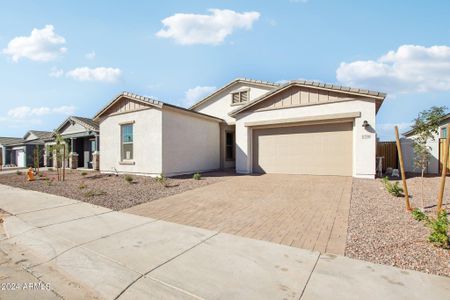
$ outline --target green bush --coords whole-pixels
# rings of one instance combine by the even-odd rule
[[[193,177],[194,180],[200,180],[202,176],[200,176],[202,175],[198,172],[194,174]]]
[[[412,215],[414,219],[420,222],[421,221],[428,220],[428,218],[425,213],[418,208],[417,208],[412,211]]]
[[[383,182],[387,191],[392,195],[396,197],[398,197],[402,196],[403,190],[399,185],[399,182],[391,183],[388,178],[389,177],[384,177],[383,180]]]
[[[81,173],[82,176],[86,176],[88,173],[84,171],[82,172]]]
[[[81,183],[79,186],[79,189],[85,189],[87,187],[85,183]]]
[[[432,231],[428,239],[431,242],[435,245],[440,247],[447,248],[449,247],[450,240],[449,239],[448,232],[449,222],[446,211],[442,210],[438,215],[437,219],[431,218],[427,223],[427,225]]]
[[[124,178],[126,182],[131,183],[133,182],[133,177],[129,175],[126,175]]]
[[[155,180],[159,183],[165,187],[167,187],[168,186],[167,179],[161,172],[160,176],[156,177]]]

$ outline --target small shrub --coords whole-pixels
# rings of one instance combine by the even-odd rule
[[[133,177],[129,175],[126,175],[124,178],[126,182],[131,183],[133,182]]]
[[[412,215],[414,219],[420,222],[421,221],[428,220],[428,218],[425,213],[418,208],[417,208],[412,211]]]
[[[201,178],[201,174],[198,172],[194,174],[193,177],[194,180],[200,180]]]
[[[53,172],[55,170],[53,168],[49,168],[47,169],[49,172]]]
[[[84,171],[82,172],[81,173],[82,176],[86,176],[88,173]]]
[[[161,172],[160,176],[156,177],[155,180],[159,183],[165,187],[167,187],[168,186],[167,179]]]
[[[106,195],[107,193],[105,191],[99,190],[90,190],[84,193],[84,195],[85,197],[90,198],[98,196]]]
[[[384,184],[387,191],[392,195],[396,197],[398,197],[402,196],[403,190],[400,186],[398,181],[394,182],[396,183],[391,183],[388,178],[389,177],[384,177],[383,180],[383,184]]]
[[[46,182],[48,186],[52,186],[52,185],[54,181],[53,177],[52,179],[48,179],[47,177]]]
[[[44,174],[40,172],[36,175],[39,175],[37,176],[41,178],[44,177]]]
[[[81,183],[79,186],[79,189],[85,189],[87,187],[85,183]]]
[[[427,222],[427,226],[432,230],[430,236],[429,234],[428,240],[435,245],[439,247],[448,248],[450,242],[448,234],[449,221],[447,216],[447,212],[443,209],[438,215],[437,219],[432,218]]]
[[[19,170],[17,170],[16,173],[16,175],[22,175],[22,172]]]

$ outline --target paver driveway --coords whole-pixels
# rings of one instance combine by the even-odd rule
[[[337,254],[344,254],[348,215],[350,203],[352,179],[348,177],[266,174],[259,176],[237,176],[221,182],[130,208],[125,211],[130,213],[203,228],[287,245],[302,248]]]

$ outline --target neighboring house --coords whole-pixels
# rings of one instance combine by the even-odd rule
[[[98,123],[88,118],[73,116],[69,116],[54,132],[54,134],[59,134],[67,142],[68,166],[73,169],[80,168],[98,169],[99,167],[98,159],[99,131],[99,127]],[[47,160],[46,165],[56,167],[55,153],[47,153],[46,158]],[[49,152],[50,147],[55,143],[53,135],[52,138],[46,141],[46,151]]]
[[[440,174],[442,168],[443,146],[443,142],[447,135],[447,130],[446,126],[450,123],[450,113],[442,118],[438,131],[438,134],[434,135],[434,140],[430,139],[427,143],[427,146],[429,146],[431,155],[426,173],[433,174]],[[415,167],[414,160],[415,155],[414,152],[414,142],[415,134],[413,130],[410,130],[402,134],[405,137],[401,139],[402,148],[404,159],[405,171],[408,172],[417,173],[421,171]]]
[[[0,170],[2,166],[3,167],[11,165],[10,164],[11,158],[11,154],[12,153],[8,152],[8,157],[7,154],[6,148],[7,149],[9,144],[12,144],[17,143],[23,141],[23,139],[22,138],[10,137],[0,137]]]
[[[23,138],[1,138],[0,144],[2,144],[2,158],[3,166],[20,167],[26,167],[34,165],[34,161],[35,149],[39,149],[39,153],[40,167],[44,164],[42,155],[44,146],[44,140],[51,136],[52,132],[31,130],[25,134]]]
[[[351,176],[365,178],[374,178],[376,149],[375,117],[387,94],[378,92],[307,81],[292,81],[282,84],[246,79],[236,79],[195,104],[189,110],[148,98],[125,92],[118,96],[93,118],[100,124],[100,135],[102,142],[100,146],[101,159],[100,170],[104,172],[135,173],[155,176],[163,172],[166,176],[225,168],[234,168],[239,173],[273,173]]]

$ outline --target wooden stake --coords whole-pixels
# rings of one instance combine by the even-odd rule
[[[398,127],[396,125],[395,128],[396,144],[397,146],[398,156],[400,164],[401,174],[403,186],[403,188],[405,196],[405,200],[406,210],[408,211],[412,211],[412,208],[409,200],[409,196],[407,187],[406,178],[404,167],[404,164],[402,152],[401,145],[399,137]]]
[[[66,154],[66,145],[64,142],[63,147],[63,172],[62,181],[65,181],[65,170]]]
[[[443,200],[447,170],[449,156],[450,136],[450,124],[448,124],[447,127],[447,134],[446,139],[444,143],[444,150],[443,165],[441,174],[440,191],[439,189],[438,200],[437,209],[438,215],[442,208]]]

